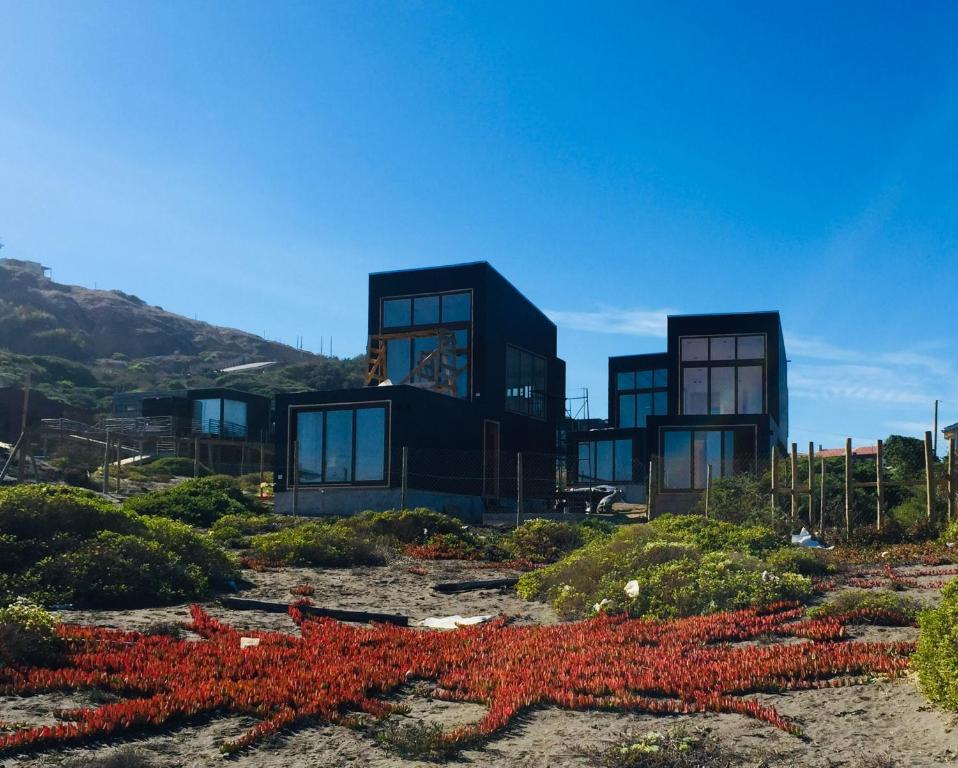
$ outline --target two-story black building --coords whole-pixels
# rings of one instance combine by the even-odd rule
[[[304,513],[341,513],[400,507],[404,488],[406,506],[427,506],[476,520],[487,508],[514,503],[517,486],[516,454],[524,454],[523,486],[526,499],[545,498],[555,491],[555,440],[565,403],[565,363],[557,357],[557,327],[486,261],[452,266],[374,273],[369,276],[367,387],[356,389],[279,395],[276,399],[276,509]]]
[[[709,465],[713,478],[759,470],[767,465],[772,447],[786,451],[788,428],[788,404],[786,359],[779,312],[755,312],[751,313],[669,316],[666,352],[612,357],[609,361],[609,428],[569,434],[568,470],[570,482],[615,485],[623,489],[627,501],[646,501],[651,466],[659,511],[680,511],[692,505],[705,487]]]

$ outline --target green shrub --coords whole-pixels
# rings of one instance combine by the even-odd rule
[[[167,550],[160,543],[137,536],[120,534],[107,531],[88,541],[72,552],[40,561],[33,570],[50,589],[58,601],[96,607],[122,608],[151,604],[170,604],[201,597],[207,591],[208,583],[200,567],[186,563]]]
[[[783,538],[767,526],[753,524],[739,525],[697,515],[666,515],[655,519],[650,524],[658,538],[674,541],[683,541],[693,544],[705,552],[724,550],[745,552],[755,555],[761,555],[783,545]]]
[[[186,457],[162,457],[133,468],[146,478],[162,478],[179,477],[194,478],[194,463],[193,459]],[[196,468],[199,477],[206,477],[211,475],[210,470],[202,463]]]
[[[81,605],[154,604],[200,596],[213,586],[219,587],[238,576],[235,567],[217,543],[184,524],[161,518],[143,517],[116,506],[89,492],[64,487],[35,485],[0,490],[0,603],[22,594],[42,602],[61,602]],[[136,573],[142,567],[142,578]]]
[[[602,748],[585,748],[578,751],[596,768],[728,768],[741,762],[740,756],[724,746],[706,731],[690,734],[679,727],[666,734],[656,731],[626,733],[613,744]]]
[[[781,548],[770,553],[764,558],[769,570],[777,573],[784,572],[797,573],[806,576],[821,576],[829,572],[829,566],[823,557],[812,549],[805,547],[792,546]]]
[[[272,532],[295,526],[300,522],[295,518],[272,514],[244,514],[227,514],[217,520],[210,528],[210,536],[216,541],[226,546],[234,548],[247,548],[250,544],[250,537],[257,534]]]
[[[709,495],[709,518],[739,525],[758,523],[766,526],[771,523],[770,504],[770,474],[762,476],[746,473],[713,479]],[[704,495],[692,510],[696,514],[704,514]]]
[[[909,619],[916,619],[921,608],[921,602],[909,596],[887,590],[848,589],[834,593],[828,601],[809,610],[809,615],[816,619],[829,616],[838,616],[860,610],[867,610],[890,611]]]
[[[234,479],[226,476],[212,476],[210,477],[187,480],[167,490],[148,493],[129,499],[126,503],[126,508],[138,514],[164,517],[207,528],[224,515],[262,511],[264,507],[244,494]]]
[[[205,579],[211,586],[223,587],[238,577],[238,572],[232,559],[215,540],[183,523],[165,518],[146,516],[142,518],[148,530],[147,536],[181,561],[184,566],[195,571],[197,583]]]
[[[323,567],[343,567],[357,565],[381,564],[384,560],[385,547],[383,541],[372,537],[341,520],[325,522],[310,522],[280,531],[252,536],[250,543],[250,552],[253,557],[274,563],[297,565],[311,565]]]
[[[536,563],[547,563],[554,562],[564,555],[583,545],[583,535],[579,528],[572,524],[541,519],[535,519],[522,524],[505,536],[502,541],[502,546],[514,559],[524,559]],[[600,534],[591,534],[593,537]]]
[[[434,534],[460,534],[464,527],[461,520],[424,508],[393,510],[381,512],[366,511],[343,521],[358,531],[362,531],[372,536],[391,537],[403,544],[422,543]]]
[[[920,687],[926,696],[932,701],[950,710],[958,710],[958,580],[953,580],[944,587],[941,602],[938,607],[923,611],[919,617],[919,636],[916,651],[912,658],[912,666],[917,670]]]
[[[554,564],[521,576],[517,592],[525,599],[539,598],[551,602],[561,616],[584,616],[600,605],[603,610],[627,612],[631,615],[671,618],[764,604],[783,599],[805,599],[811,595],[811,581],[807,578],[791,572],[762,576],[767,568],[759,558],[746,553],[751,549],[764,551],[771,542],[768,529],[757,527],[739,527],[698,518],[664,518],[651,525],[627,526],[587,544]],[[736,544],[726,550],[708,551],[720,544]],[[633,581],[634,595],[626,595],[625,586]]]
[[[60,623],[59,618],[27,598],[19,597],[14,602],[0,609],[0,668],[22,664],[36,665],[51,661],[62,651],[62,644],[56,631]]]

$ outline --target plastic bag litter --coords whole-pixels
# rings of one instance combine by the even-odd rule
[[[460,615],[455,615],[444,617],[429,617],[419,622],[419,626],[437,629],[454,629],[460,626],[465,626],[474,625],[486,622],[492,619],[493,615],[481,615],[468,617],[464,617]]]
[[[795,534],[791,536],[791,544],[812,548],[831,549],[835,547],[826,547],[815,539],[809,531],[803,527],[799,534]]]
[[[639,596],[640,590],[639,584],[637,580],[630,580],[624,587],[624,591],[627,596],[631,598],[635,598]]]

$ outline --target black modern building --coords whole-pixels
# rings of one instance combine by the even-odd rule
[[[755,312],[749,313],[669,316],[666,352],[613,357],[609,359],[609,428],[572,433],[568,437],[568,470],[570,482],[615,485],[623,489],[627,501],[644,502],[647,497],[650,466],[659,511],[682,511],[692,505],[705,487],[708,466],[714,478],[759,470],[766,466],[773,448],[785,453],[788,436],[788,399],[785,349],[779,312]]]
[[[527,500],[550,497],[555,491],[556,433],[565,408],[565,363],[557,357],[557,327],[487,262],[378,273],[369,275],[367,387],[276,396],[276,509],[304,513],[340,513],[400,507],[404,486],[406,506],[426,506],[475,519],[486,509],[515,503],[518,452],[524,454],[523,489]]]
[[[227,388],[200,388],[192,389],[117,393],[113,397],[113,418],[118,419],[168,419],[171,424],[171,437],[179,439],[200,436],[204,437],[265,442],[271,438],[271,400],[267,397]]]

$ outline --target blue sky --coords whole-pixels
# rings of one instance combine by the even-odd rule
[[[663,349],[666,313],[780,309],[790,357],[791,438],[836,446],[846,434],[861,442],[930,428],[934,398],[942,399],[941,423],[958,422],[958,56],[956,3],[428,3],[0,2],[0,235],[6,256],[43,260],[59,281],[124,289],[173,311],[319,349],[320,338],[333,336],[335,353],[356,354],[364,348],[367,271],[487,259],[557,320],[570,393],[588,386],[593,413],[605,413],[606,356]]]

